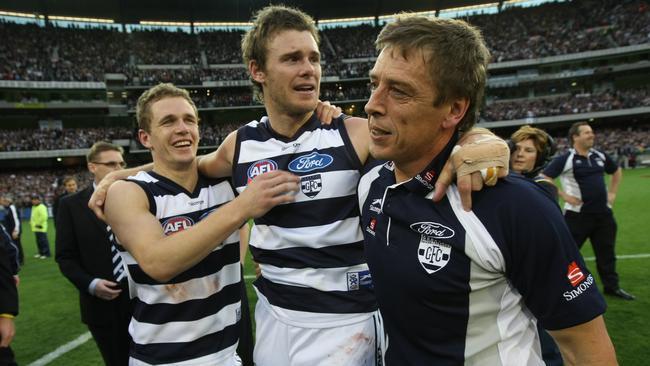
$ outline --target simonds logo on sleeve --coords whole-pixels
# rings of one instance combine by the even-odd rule
[[[569,291],[566,291],[562,294],[566,301],[571,301],[576,298],[589,289],[594,282],[592,275],[585,276],[582,270],[574,260],[568,265],[567,274],[567,278],[569,282],[573,287],[573,289]]]

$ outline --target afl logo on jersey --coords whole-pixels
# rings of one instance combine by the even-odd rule
[[[275,161],[266,159],[255,162],[249,168],[247,172],[248,182],[251,182],[255,177],[264,173],[270,172],[278,169],[278,165]]]
[[[451,250],[451,246],[447,244],[437,240],[430,236],[422,235],[420,241],[418,249],[418,260],[425,271],[429,274],[435,273],[445,267],[450,260]]]
[[[170,218],[163,222],[162,227],[166,236],[173,234],[177,232],[185,230],[191,227],[194,223],[191,218],[184,216],[179,216]]]
[[[295,159],[290,162],[288,167],[290,171],[295,172],[310,172],[315,170],[322,169],[330,165],[333,161],[333,157],[327,154],[320,154],[316,152],[309,153],[311,154],[301,156]]]

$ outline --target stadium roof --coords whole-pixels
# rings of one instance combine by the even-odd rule
[[[188,22],[247,22],[254,11],[270,4],[284,4],[298,7],[318,19],[329,19],[387,15],[403,11],[428,11],[495,3],[500,0],[487,1],[475,0],[325,0],[288,0],[280,1],[258,0],[0,0],[0,10],[14,12],[48,15],[110,19],[118,23],[137,23],[142,20]]]

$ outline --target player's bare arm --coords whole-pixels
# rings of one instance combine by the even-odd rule
[[[298,178],[286,172],[276,171],[258,176],[241,195],[232,201],[222,206],[192,228],[166,237],[157,218],[149,212],[149,205],[146,195],[142,189],[134,183],[125,181],[115,182],[109,189],[106,200],[105,213],[108,222],[122,246],[133,256],[147,274],[158,281],[164,282],[193,266],[204,258],[230,235],[244,224],[248,218],[260,216],[276,205],[293,201],[294,197],[286,192],[298,190]]]
[[[97,185],[88,203],[89,208],[93,211],[98,218],[104,221],[106,220],[103,209],[105,198],[109,187],[115,182],[119,180],[125,179],[130,176],[136,175],[140,171],[149,171],[153,169],[153,163],[147,164],[132,168],[113,171],[107,174]]]
[[[598,366],[609,366],[618,364],[616,358],[614,347],[608,335],[604,321],[603,316],[599,316],[588,322],[572,327],[560,330],[549,331],[549,333],[554,339],[560,349],[565,365]]]
[[[206,155],[197,157],[198,161],[198,168],[200,173],[206,176],[215,178],[226,177],[230,177],[232,174],[233,160],[237,135],[237,131],[235,130],[229,134],[216,151]]]

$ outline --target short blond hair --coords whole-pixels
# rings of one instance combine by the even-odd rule
[[[189,94],[187,90],[177,87],[170,83],[161,83],[145,91],[138,99],[136,109],[136,117],[139,128],[147,132],[150,132],[150,130],[152,119],[151,105],[156,102],[165,98],[180,97],[186,100],[191,106],[198,120],[198,111],[196,106]]]
[[[548,134],[544,131],[540,129],[532,127],[528,125],[525,125],[521,127],[511,135],[511,141],[515,143],[515,144],[526,140],[531,139],[536,150],[538,155],[544,152],[549,142]]]

